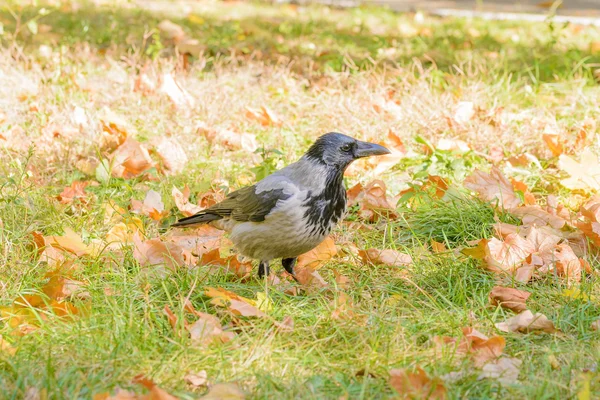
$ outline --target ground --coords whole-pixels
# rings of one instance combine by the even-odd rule
[[[578,279],[565,278],[552,260],[550,271],[524,283],[484,267],[487,261],[463,252],[484,237],[493,240],[496,221],[525,227],[525,222],[475,188],[464,179],[494,165],[508,177],[524,182],[528,190],[509,182],[506,191],[521,208],[529,193],[542,208],[553,194],[576,221],[561,225],[560,235],[574,234],[593,217],[578,211],[597,189],[597,175],[579,187],[564,181],[570,173],[565,156],[578,160],[583,148],[595,150],[599,102],[600,29],[586,26],[433,17],[426,14],[397,14],[371,6],[342,10],[319,6],[271,5],[259,2],[12,2],[0,9],[0,307],[0,393],[2,398],[106,398],[121,389],[141,393],[160,388],[181,399],[198,398],[208,390],[206,384],[191,384],[184,377],[206,371],[208,384],[233,383],[251,398],[392,398],[399,395],[389,383],[391,369],[412,373],[421,367],[434,384],[416,389],[411,398],[428,397],[427,389],[443,384],[448,398],[593,398],[600,393],[598,331],[591,328],[600,315],[596,251],[592,232],[577,255],[591,265]],[[299,157],[318,135],[333,130],[394,147],[396,156],[378,167],[377,160],[351,168],[345,181],[349,187],[379,179],[387,185],[387,206],[369,210],[363,197],[332,236],[338,254],[319,263],[323,284],[296,285],[274,265],[279,280],[264,282],[238,269],[237,275],[207,264],[198,250],[173,254],[169,227],[187,207],[251,183]],[[461,341],[467,326],[507,344],[500,353],[522,362],[516,379],[484,378],[477,357],[439,349],[446,336]],[[557,332],[503,332],[496,325],[514,316],[507,308],[490,305],[489,293],[497,284],[531,292],[526,308],[546,315]],[[189,303],[197,310],[217,317],[225,333],[194,341],[185,328],[201,316],[185,305]],[[411,256],[403,261],[370,262],[358,249],[391,249]],[[257,301],[236,312],[229,300],[218,302],[211,288],[222,288]],[[193,201],[187,204],[173,197],[173,186],[182,191],[187,184]],[[217,238],[222,257],[231,257],[225,239]],[[143,374],[146,388],[133,378]]]

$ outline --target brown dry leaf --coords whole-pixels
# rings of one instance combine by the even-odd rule
[[[364,264],[386,265],[387,266],[395,267],[411,265],[413,261],[411,256],[396,250],[388,249],[383,250],[372,248],[365,250],[359,250],[359,254]]]
[[[72,204],[75,200],[86,201],[87,195],[85,192],[85,188],[91,183],[89,182],[73,181],[70,186],[64,188],[63,190],[57,197],[60,203],[65,204]]]
[[[525,260],[536,250],[533,244],[529,241],[517,234],[509,234],[502,240],[494,238],[487,241],[485,260],[488,269],[494,272],[512,272],[522,265]]]
[[[532,293],[512,288],[499,286],[495,286],[491,291],[489,295],[490,303],[494,306],[500,305],[504,308],[514,311],[516,314],[526,310],[526,302]]]
[[[244,400],[246,396],[244,392],[235,384],[229,383],[220,383],[214,385],[210,387],[208,394],[204,395],[199,399],[208,400]]]
[[[597,320],[592,322],[590,326],[591,329],[595,331],[600,331],[600,319]]]
[[[237,150],[242,149],[250,153],[254,153],[258,148],[258,143],[254,134],[246,133],[239,133],[225,129],[221,129],[216,132],[211,141],[207,135],[207,139],[211,142],[215,141],[216,142],[231,150]]]
[[[101,243],[94,241],[88,245],[84,243],[80,235],[69,228],[65,228],[65,234],[62,236],[48,236],[44,238],[46,245],[48,245],[61,250],[72,253],[79,257],[86,255],[96,256],[101,252],[102,248]]]
[[[186,216],[191,216],[197,213],[203,209],[202,207],[193,204],[189,202],[189,198],[190,192],[189,187],[185,186],[182,192],[173,185],[172,196],[179,211]]]
[[[315,271],[322,267],[332,258],[337,254],[337,248],[332,238],[329,236],[316,247],[308,252],[299,256],[295,268],[297,270],[308,269]]]
[[[208,385],[208,375],[206,371],[202,370],[196,373],[189,373],[184,376],[184,381],[191,386],[195,387],[196,388],[204,387]]]
[[[207,296],[212,298],[211,304],[223,307],[226,307],[236,315],[247,316],[258,316],[262,317],[267,315],[258,309],[254,300],[248,299],[238,295],[236,293],[220,288],[207,287],[204,293]]]
[[[396,219],[398,216],[394,207],[389,202],[386,193],[386,185],[381,180],[376,180],[369,183],[365,188],[364,196],[361,202],[361,206],[359,214],[364,220],[374,221],[378,220],[380,216],[384,216],[389,219]]]
[[[185,231],[181,230],[171,230],[164,238],[164,240],[172,242],[196,256],[200,256],[204,254],[220,248],[223,244],[224,238],[223,236],[224,232],[209,225],[202,225],[194,229],[189,229]],[[218,253],[218,259],[215,254],[204,260],[204,265],[229,265],[228,259],[222,259]]]
[[[558,134],[555,133],[549,134],[543,134],[542,137],[544,141],[550,150],[553,156],[557,157],[563,154],[564,148],[563,150],[563,145]]]
[[[336,270],[334,270],[335,281],[337,285],[338,288],[343,289],[348,289],[351,283],[350,278],[340,273]]]
[[[143,202],[136,200],[132,200],[132,212],[141,214],[147,216],[156,221],[159,221],[168,215],[168,211],[165,211],[164,206],[161,195],[157,192],[153,190],[149,190],[146,194]]]
[[[172,138],[162,136],[162,137],[155,142],[155,150],[162,162],[165,168],[164,172],[168,175],[175,175],[183,172],[188,160],[188,158],[183,148],[179,142]]]
[[[1,335],[0,336],[0,353],[9,354],[9,355],[13,355],[16,353],[16,349],[9,343],[3,339]]]
[[[494,336],[490,338],[470,326],[463,328],[463,337],[456,351],[468,354],[472,354],[474,363],[476,367],[480,367],[489,361],[496,359],[501,356],[505,347],[506,343],[504,338],[500,336]]]
[[[101,134],[99,148],[113,150],[124,144],[128,136],[128,132],[133,132],[133,129],[127,121],[107,108],[103,108],[100,118],[103,133]]]
[[[163,389],[157,386],[152,380],[147,378],[142,375],[139,375],[133,378],[133,382],[145,387],[149,390],[148,394],[144,396],[138,396],[139,400],[180,400],[176,397],[171,395]]]
[[[159,89],[159,92],[167,95],[176,107],[185,110],[191,109],[195,107],[195,100],[174,78],[171,73],[166,73],[162,75],[162,83]]]
[[[134,251],[134,258],[139,262],[141,266],[146,266],[163,265],[172,270],[175,270],[181,266],[186,265],[186,262],[183,249],[177,245],[171,242],[163,242],[159,239],[153,239],[142,241],[137,233],[133,235]]]
[[[438,378],[430,378],[419,366],[415,372],[409,372],[405,369],[394,369],[390,370],[389,384],[393,388],[402,396],[406,398],[415,399],[443,400],[447,398],[447,391],[443,382]]]
[[[561,184],[567,189],[588,192],[596,192],[600,190],[600,165],[598,157],[589,147],[585,147],[581,153],[580,162],[575,161],[570,157],[563,154],[559,156],[558,168],[567,173],[571,177],[561,180]]]
[[[549,225],[555,229],[562,229],[568,221],[559,216],[550,213],[544,210],[540,206],[534,205],[529,206],[524,206],[511,209],[509,212],[514,215],[522,219],[523,225],[528,226],[533,225],[540,226]]]
[[[358,323],[365,322],[365,316],[359,316],[354,310],[354,304],[352,300],[346,293],[342,292],[338,292],[336,299],[332,303],[331,305],[333,309],[331,316],[332,319],[337,320],[352,320],[356,321],[361,319],[363,320]]]
[[[107,233],[105,239],[107,243],[107,248],[117,249],[124,245],[129,245],[133,244],[133,236],[136,234],[140,235],[144,233],[143,224],[139,218],[135,217],[131,217],[125,222],[120,222],[114,225]]]
[[[444,243],[441,243],[436,241],[432,239],[431,242],[432,251],[435,253],[443,253],[447,251],[447,249]]]
[[[252,263],[248,260],[242,261],[235,255],[231,255],[227,257],[222,257],[218,247],[216,247],[208,251],[202,253],[199,261],[199,265],[224,267],[228,271],[234,274],[240,278],[246,278],[252,273]],[[203,248],[208,248],[208,245],[215,242],[202,243]]]
[[[568,244],[564,243],[558,245],[554,254],[556,258],[556,270],[560,276],[566,277],[568,285],[581,281],[582,271],[584,269],[585,261],[578,258]]]
[[[477,192],[482,200],[491,202],[496,201],[504,209],[511,209],[516,207],[522,203],[515,192],[513,186],[496,166],[493,166],[489,174],[478,170],[464,180],[464,185],[466,188]]]
[[[146,148],[138,142],[130,138],[128,138],[123,144],[119,146],[111,156],[113,165],[112,172],[112,176],[120,178],[133,178],[145,172],[154,166],[153,162]]]
[[[539,331],[549,333],[553,333],[557,331],[553,323],[544,315],[540,313],[533,314],[530,310],[526,310],[521,313],[507,320],[507,321],[495,324],[498,329],[504,332],[514,332],[527,333]]]
[[[496,380],[503,384],[513,384],[518,381],[519,371],[522,361],[515,358],[503,357],[495,361],[488,363],[482,367],[482,372],[477,379],[491,378]]]
[[[272,110],[265,106],[261,106],[259,110],[250,107],[246,107],[246,112],[245,114],[248,119],[254,120],[258,122],[263,126],[281,126],[282,122],[276,115]]]
[[[200,318],[192,324],[187,325],[186,328],[189,331],[192,342],[206,346],[216,342],[223,343],[231,341],[236,335],[232,332],[225,332],[218,318],[209,314],[196,311],[194,312]]]

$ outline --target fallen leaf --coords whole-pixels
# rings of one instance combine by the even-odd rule
[[[165,173],[168,175],[175,175],[183,172],[188,160],[186,153],[180,143],[174,139],[163,136],[155,142],[155,150],[162,162],[165,168]]]
[[[563,154],[563,146],[560,139],[559,135],[555,133],[542,134],[542,138],[550,150],[553,156],[557,157]]]
[[[89,245],[84,243],[80,235],[69,228],[64,228],[65,234],[61,236],[48,236],[44,238],[46,244],[55,248],[72,253],[77,256],[83,256],[87,255],[96,256],[101,252],[102,248],[101,244],[97,241],[92,241]]]
[[[480,367],[489,361],[496,359],[501,356],[505,347],[506,343],[504,338],[500,336],[494,336],[490,338],[470,326],[463,328],[463,337],[458,347],[458,351],[468,354],[472,354],[475,367]]]
[[[526,310],[526,302],[531,293],[517,289],[499,286],[495,286],[489,294],[490,303],[495,306],[499,305],[512,311],[519,313]]]
[[[436,241],[432,239],[431,242],[432,251],[435,253],[443,253],[447,251],[447,250],[446,246],[442,243]]]
[[[533,314],[530,310],[526,310],[507,320],[507,321],[495,324],[498,329],[504,332],[514,332],[527,333],[539,331],[549,333],[553,333],[557,331],[553,323],[544,315],[540,313]]]
[[[593,321],[590,326],[591,329],[595,331],[600,331],[600,319]]]
[[[246,107],[246,117],[250,119],[259,122],[263,126],[281,126],[282,122],[275,114],[272,110],[265,106],[261,106],[259,110],[250,107]]]
[[[221,256],[219,248],[216,247],[208,251],[203,252],[199,261],[199,265],[216,266],[225,268],[225,270],[230,272],[241,278],[245,278],[249,276],[252,271],[252,265],[249,260],[243,261],[239,260],[238,256],[234,255],[226,257]]]
[[[193,204],[189,202],[189,188],[186,186],[182,192],[173,185],[172,196],[178,209],[183,215],[187,216],[191,216],[197,213],[203,209],[202,207]]]
[[[12,345],[2,338],[1,334],[0,336],[0,353],[2,353],[10,355],[14,355],[16,352],[16,350]]]
[[[389,219],[396,219],[398,216],[394,206],[389,203],[386,192],[387,190],[385,183],[380,180],[374,180],[365,186],[361,197],[358,201],[360,205],[359,215],[364,219],[373,222],[379,219],[380,216],[384,216]]]
[[[556,258],[556,269],[560,277],[561,276],[566,277],[568,285],[581,281],[583,265],[581,260],[577,257],[570,246],[563,242],[562,244],[558,245],[554,254]]]
[[[163,20],[158,24],[158,28],[162,35],[167,39],[176,41],[180,40],[185,37],[185,33],[182,27],[176,24],[169,20]]]
[[[484,259],[486,263],[487,268],[493,272],[512,272],[522,265],[525,260],[536,250],[533,244],[529,241],[517,234],[509,234],[502,240],[494,238],[487,241],[486,254]]]
[[[215,316],[209,314],[196,311],[195,313],[199,318],[192,324],[187,325],[186,328],[190,334],[190,338],[193,343],[197,343],[206,346],[214,342],[225,343],[231,341],[236,335],[232,332],[225,332],[220,322]]]
[[[337,254],[337,248],[332,238],[328,235],[318,246],[306,253],[299,256],[295,267],[296,270],[308,269],[315,271],[322,267],[332,258]]]
[[[493,166],[489,174],[478,170],[464,180],[464,185],[466,188],[477,192],[482,200],[490,202],[496,201],[504,209],[508,210],[516,207],[522,203],[515,192],[513,186],[496,166]]]
[[[176,397],[171,395],[163,389],[159,387],[151,380],[147,378],[142,375],[139,375],[133,378],[133,382],[145,387],[149,390],[148,396],[140,397],[140,400],[180,400]]]
[[[128,133],[134,130],[127,121],[122,117],[116,114],[108,108],[103,108],[101,111],[100,120],[102,127],[102,134],[100,138],[99,148],[104,149],[108,149],[113,150],[124,144],[128,137]]]
[[[447,391],[443,382],[438,378],[430,378],[421,368],[417,368],[415,372],[409,372],[405,369],[394,369],[390,370],[389,384],[393,388],[402,396],[413,399],[421,399],[442,400],[447,398]]]
[[[63,190],[57,197],[60,203],[65,204],[72,204],[75,200],[84,201],[86,200],[87,196],[85,189],[89,184],[89,182],[73,181],[71,185],[63,189]]]
[[[411,256],[396,250],[388,249],[383,250],[372,248],[365,250],[359,250],[359,254],[364,264],[368,264],[383,265],[395,267],[411,265],[413,261]]]
[[[132,211],[149,217],[156,221],[160,221],[162,219],[169,213],[165,211],[161,195],[157,192],[153,190],[149,190],[146,194],[143,202],[132,200]]]
[[[242,149],[250,153],[254,153],[258,148],[258,144],[255,135],[250,133],[239,133],[226,129],[222,129],[217,131],[211,140],[207,135],[207,139],[210,142],[217,142],[222,145],[231,150],[237,150]]]
[[[177,245],[171,242],[163,242],[159,239],[150,239],[143,242],[137,233],[133,235],[134,249],[133,257],[139,262],[141,266],[148,266],[163,265],[172,270],[176,270],[181,266],[186,265],[183,249]]]
[[[208,385],[208,375],[206,371],[202,370],[196,373],[189,373],[184,376],[184,381],[190,385],[196,388],[203,387]]]
[[[565,188],[572,190],[577,190],[585,192],[597,192],[600,188],[600,164],[597,156],[589,147],[585,147],[581,153],[580,162],[575,161],[570,157],[563,154],[559,156],[558,168],[567,173],[570,177],[560,181]]]
[[[214,385],[210,387],[208,394],[205,395],[199,398],[201,399],[208,400],[241,400],[245,399],[246,395],[236,384],[228,383],[220,383]]]
[[[353,320],[355,321],[361,318],[354,310],[354,304],[351,298],[347,294],[343,292],[339,292],[336,297],[332,304],[333,312],[332,310],[331,318],[335,320]],[[361,322],[366,321],[363,317]]]
[[[473,102],[463,101],[458,103],[453,116],[454,121],[460,124],[463,124],[471,120],[475,114],[475,110]]]
[[[123,144],[119,146],[111,156],[113,165],[111,172],[113,177],[124,178],[128,179],[136,177],[153,167],[153,162],[149,155],[148,150],[138,142],[128,137]]]
[[[532,206],[524,206],[511,209],[509,212],[514,215],[520,218],[525,226],[532,225],[540,226],[549,225],[556,229],[562,229],[565,225],[567,221],[561,217],[550,213],[538,206],[530,205]]]
[[[171,73],[166,73],[162,75],[162,83],[158,91],[168,96],[169,98],[177,108],[187,110],[191,109],[195,107],[195,100],[174,78]]]
[[[483,379],[487,378],[494,379],[503,384],[512,384],[518,381],[519,371],[522,361],[515,358],[503,357],[496,361],[488,363],[482,367],[482,371],[478,378],[479,379]]]

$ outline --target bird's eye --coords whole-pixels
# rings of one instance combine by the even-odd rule
[[[347,152],[351,151],[352,149],[352,148],[351,144],[344,144],[341,148],[342,151]]]

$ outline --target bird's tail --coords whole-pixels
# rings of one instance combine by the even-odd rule
[[[199,213],[192,216],[180,219],[175,223],[170,226],[175,227],[186,227],[194,225],[203,224],[213,221],[217,220],[222,219],[222,216],[216,214],[204,212],[199,212]]]

